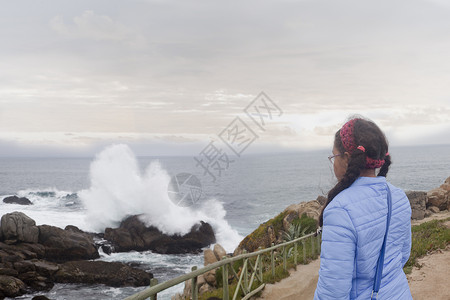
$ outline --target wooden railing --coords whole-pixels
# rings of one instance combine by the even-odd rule
[[[149,298],[152,300],[157,300],[157,294],[162,291],[191,279],[191,296],[192,300],[198,300],[198,292],[197,277],[217,268],[222,268],[223,294],[222,300],[230,300],[229,276],[234,277],[238,282],[233,295],[232,300],[240,299],[245,300],[256,294],[263,289],[265,285],[263,277],[263,273],[264,269],[262,256],[270,252],[270,267],[273,278],[275,275],[275,251],[281,249],[281,257],[284,271],[287,270],[288,253],[289,249],[293,249],[294,262],[294,266],[297,266],[298,258],[298,244],[302,242],[303,254],[303,261],[306,262],[306,242],[309,237],[311,249],[310,253],[313,255],[320,253],[320,235],[312,233],[293,240],[272,246],[268,248],[249,253],[245,253],[240,255],[228,258],[226,256],[220,261],[208,265],[198,270],[196,266],[192,267],[192,272],[180,276],[159,284],[155,278],[151,280],[149,288],[128,297],[124,300],[141,300]],[[231,264],[243,260],[241,273],[235,271]],[[259,282],[257,287],[252,290],[251,288],[256,281]],[[243,292],[243,297],[239,298],[239,290]],[[251,259],[257,257],[253,265]]]

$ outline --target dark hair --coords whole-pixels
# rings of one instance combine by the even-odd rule
[[[351,186],[360,175],[361,171],[366,168],[366,157],[379,160],[384,158],[385,162],[376,175],[386,177],[391,163],[391,158],[388,152],[388,143],[384,134],[376,124],[369,120],[357,118],[353,126],[353,135],[354,143],[358,146],[362,146],[366,149],[364,153],[361,149],[356,149],[351,153],[346,172],[343,177],[328,193],[327,201],[322,210],[319,220],[320,227],[323,225],[323,217],[324,211],[327,206],[333,199],[337,195],[342,191]],[[347,152],[346,151],[341,141],[340,130],[335,133],[334,146],[341,153]]]

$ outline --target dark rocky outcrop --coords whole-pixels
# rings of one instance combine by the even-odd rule
[[[27,205],[31,205],[33,204],[28,198],[24,197],[12,196],[8,196],[10,197],[5,197],[3,200],[4,203],[11,204]]]
[[[167,254],[196,253],[200,252],[202,248],[215,243],[215,236],[212,228],[209,224],[202,221],[191,228],[190,232],[183,236],[177,235],[168,235],[164,234],[155,227],[152,226],[148,227],[139,219],[139,216],[130,216],[121,223],[120,227],[115,229],[107,228],[105,230],[104,238],[112,243],[115,252],[122,252],[134,250],[139,251],[151,250],[158,253]]]
[[[53,226],[46,225],[38,226],[39,230],[39,243],[45,247],[45,259],[52,261],[63,261],[85,259],[94,259],[99,258],[99,254],[95,246],[92,236],[82,232],[73,231],[72,229],[66,230]]]
[[[72,283],[103,284],[114,286],[143,286],[148,285],[152,274],[126,265],[122,263],[114,263],[98,261],[78,261],[82,259],[89,259],[98,258],[99,254],[94,244],[93,238],[94,234],[86,233],[74,226],[67,226],[65,230],[52,226],[44,225],[36,226],[35,221],[19,211],[14,213],[6,214],[1,218],[0,239],[0,299],[7,297],[14,297],[34,291],[49,291],[56,282]]]
[[[0,298],[9,297],[14,297],[19,296],[25,293],[25,284],[19,279],[15,277],[11,276],[4,275],[0,275]]]
[[[1,236],[5,243],[12,244],[19,242],[33,243],[37,243],[38,239],[38,235],[39,231],[34,220],[30,218],[21,212],[15,212],[6,214],[1,217]]]
[[[416,220],[420,220],[424,218],[425,217],[426,207],[427,194],[426,192],[418,191],[407,191],[406,194],[410,202],[412,212],[411,217],[411,219]]]
[[[150,280],[153,276],[153,275],[142,270],[136,269],[119,262],[89,261],[72,261],[60,265],[60,269],[54,274],[55,281],[59,283],[75,283],[98,284],[105,284],[109,286],[119,287],[120,286],[145,286],[150,284]]]

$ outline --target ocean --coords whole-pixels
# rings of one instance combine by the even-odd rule
[[[63,228],[67,225],[74,225],[85,231],[101,232],[107,227],[116,227],[125,216],[144,213],[147,217],[147,223],[156,226],[165,233],[186,233],[199,219],[208,222],[213,226],[217,240],[228,252],[232,252],[242,239],[262,223],[275,216],[290,204],[317,199],[317,195],[324,195],[336,183],[327,157],[331,152],[325,150],[285,153],[229,155],[228,160],[222,160],[221,169],[210,168],[211,174],[205,171],[192,156],[174,157],[136,157],[127,145],[113,145],[91,158],[0,158],[0,199],[12,195],[30,198],[34,205],[26,206],[0,203],[0,215],[19,210],[35,220],[38,225],[47,224]],[[406,190],[421,190],[426,191],[441,185],[450,174],[450,145],[436,146],[394,147],[390,150],[393,162],[387,179],[393,184]],[[203,267],[203,256],[199,254],[175,255],[164,255],[148,252],[114,253],[110,256],[100,252],[102,260],[130,263],[150,272],[161,282],[189,272],[192,266]],[[121,299],[145,288],[114,288],[101,285],[93,286],[74,284],[56,284],[52,291],[34,294],[45,295],[52,299]],[[195,194],[188,194],[194,190],[178,191],[178,195],[189,195],[195,200],[187,206],[176,206],[173,201],[173,190],[168,184],[182,173],[193,175],[197,180]],[[182,284],[158,294],[158,299],[169,299],[174,294],[183,290]],[[25,295],[15,299],[31,299],[32,295]]]

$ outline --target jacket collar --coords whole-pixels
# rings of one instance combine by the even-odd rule
[[[367,185],[383,183],[385,183],[387,182],[385,177],[381,176],[377,176],[379,177],[358,177],[352,185],[356,186]]]

